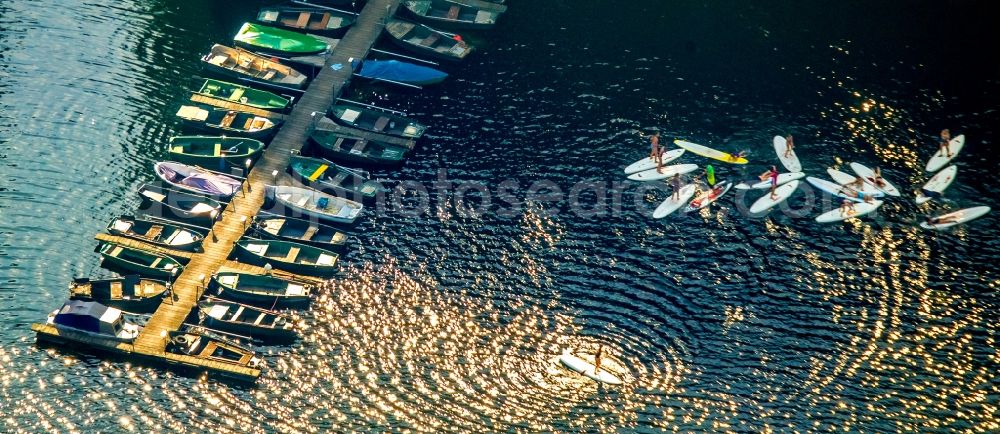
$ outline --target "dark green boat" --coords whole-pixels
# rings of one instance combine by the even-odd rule
[[[140,250],[114,243],[101,242],[96,249],[106,261],[120,268],[135,272],[142,275],[158,277],[172,277],[174,269],[178,275],[183,270],[183,266],[176,260],[170,257]]]
[[[427,127],[408,118],[381,110],[345,102],[339,102],[330,107],[329,112],[334,121],[343,125],[370,131],[407,138],[418,139],[425,133]]]
[[[343,167],[323,159],[298,156],[291,156],[288,169],[298,179],[305,184],[322,191],[335,192],[339,196],[355,201],[370,203],[374,202],[379,192],[385,193],[386,189],[378,182],[372,181],[363,177],[361,172]]]
[[[275,111],[282,111],[289,107],[290,100],[270,92],[259,90],[233,83],[211,79],[206,79],[201,88],[195,93],[232,102],[266,110]]]
[[[314,37],[296,32],[248,22],[243,25],[234,37],[235,43],[253,50],[274,54],[295,55],[306,55],[322,53],[330,48],[327,43]]]
[[[315,130],[310,135],[310,140],[316,152],[330,160],[347,164],[357,164],[365,166],[393,167],[401,165],[408,150],[407,148],[383,142],[357,138],[351,136],[324,130]]]
[[[204,168],[227,173],[229,168],[236,168],[247,169],[247,160],[255,161],[264,147],[264,143],[258,140],[240,137],[212,136],[176,136],[169,139],[167,148],[168,160],[200,166]]]
[[[254,240],[244,239],[237,242],[235,252],[238,258],[244,262],[260,266],[270,265],[275,268],[298,274],[310,276],[331,276],[337,273],[337,254],[327,250],[303,244],[285,241],[273,240]]]
[[[290,316],[271,310],[267,310],[245,304],[214,298],[199,302],[198,306],[201,313],[203,324],[210,328],[248,337],[266,343],[284,343],[293,341],[298,337],[298,333],[294,328],[294,322]]]
[[[224,134],[230,134],[247,136],[255,138],[266,138],[275,133],[282,121],[258,115],[251,113],[201,105],[182,105],[176,114],[190,128],[214,131]]]
[[[282,240],[306,244],[333,251],[343,250],[346,246],[347,236],[333,227],[308,220],[282,216],[272,216],[268,217],[255,217],[252,226],[253,234],[261,238]]]
[[[70,299],[77,300],[92,301],[127,312],[144,313],[151,313],[160,305],[167,292],[168,286],[166,281],[143,278],[137,275],[130,275],[122,277],[105,279],[76,278],[69,286]]]
[[[312,291],[312,286],[302,283],[278,278],[272,276],[233,272],[219,272],[212,276],[211,288],[221,297],[240,302],[268,308],[303,308],[308,307],[311,301],[310,295]]]

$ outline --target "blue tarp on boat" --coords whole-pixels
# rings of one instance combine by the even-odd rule
[[[357,72],[360,76],[371,79],[387,80],[417,85],[426,85],[435,84],[440,82],[447,78],[448,74],[433,68],[395,60],[364,60]]]

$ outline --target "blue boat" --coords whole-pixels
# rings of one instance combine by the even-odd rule
[[[433,68],[395,60],[363,60],[359,68],[355,61],[355,69],[357,74],[364,78],[404,83],[421,86],[440,83],[447,78],[448,74]]]

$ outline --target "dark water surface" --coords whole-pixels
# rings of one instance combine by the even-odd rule
[[[262,347],[269,367],[256,387],[249,388],[77,353],[36,347],[29,326],[63,303],[71,277],[103,274],[92,238],[111,217],[134,210],[137,184],[150,179],[167,137],[182,132],[172,116],[199,74],[197,58],[215,42],[225,42],[261,2],[211,1],[0,2],[0,432],[139,431],[307,432],[412,430],[425,432],[458,431],[983,431],[1000,431],[997,340],[1000,235],[992,215],[946,233],[928,233],[914,226],[919,214],[976,205],[997,206],[998,48],[988,2],[719,2],[515,1],[494,32],[466,36],[483,48],[440,87],[417,92],[378,86],[360,86],[351,96],[409,112],[433,128],[401,171],[378,173],[390,186],[413,180],[429,188],[430,213],[372,212],[358,228],[336,286],[301,315],[311,327],[294,347]],[[644,214],[667,195],[626,183],[620,206],[611,198],[622,167],[647,152],[639,130],[649,128],[729,151],[747,150],[752,164],[744,168],[715,164],[721,177],[750,177],[777,163],[769,141],[774,134],[793,134],[806,171],[820,177],[828,166],[854,161],[880,166],[905,196],[887,203],[873,219],[818,226],[816,195],[805,188],[767,218],[749,218],[740,211],[761,193],[727,197],[702,213],[653,221]],[[941,128],[968,135],[957,178],[944,201],[918,208],[910,200]],[[609,356],[604,365],[625,377],[625,386],[603,388],[558,366],[557,356],[567,349],[591,354],[601,343]],[[581,180],[594,183],[578,198],[590,216],[575,212],[571,201],[546,202],[527,197],[530,184],[544,179],[567,194]],[[431,187],[441,175],[472,190],[461,204]],[[479,216],[462,212],[485,201],[472,185],[483,185],[491,194],[491,211]],[[494,194],[504,180],[512,193],[504,202]],[[682,162],[706,163],[688,154]]]

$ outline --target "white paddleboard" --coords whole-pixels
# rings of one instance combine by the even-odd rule
[[[666,166],[662,167],[662,172],[658,172],[656,168],[650,169],[645,171],[634,173],[628,176],[628,180],[639,181],[653,181],[665,179],[673,176],[676,174],[685,174],[695,170],[699,167],[694,164],[680,164],[676,165]]]
[[[742,182],[733,187],[740,190],[759,189],[770,189],[770,179],[751,184],[747,182]],[[791,172],[789,173],[782,173],[778,175],[777,184],[779,186],[791,181],[803,178],[806,175],[802,172]]]
[[[925,190],[938,193],[942,193],[954,180],[957,174],[957,165],[951,165],[934,175],[922,188],[923,189],[917,191],[916,204],[920,205],[933,199],[932,197],[924,195],[922,190]]]
[[[952,154],[952,157],[947,157],[943,150],[939,149],[928,162],[925,169],[928,172],[934,172],[942,168],[956,156],[964,146],[965,140],[964,134],[953,138],[949,143],[949,149]]]
[[[785,168],[791,172],[802,172],[801,164],[793,149],[786,158],[785,154],[787,147],[787,140],[781,136],[775,136],[773,140],[775,151],[780,161]]]
[[[673,195],[662,202],[654,211],[652,215],[653,219],[659,219],[663,218],[677,210],[693,197],[696,188],[694,184],[688,184],[680,188],[678,198],[674,200]]]
[[[618,385],[623,384],[621,380],[603,368],[597,373],[594,372],[595,365],[569,353],[560,355],[559,361],[570,369],[596,381],[614,385]]]
[[[647,157],[629,165],[624,169],[624,173],[627,175],[656,168],[657,164],[654,158]],[[664,165],[680,157],[686,151],[683,149],[675,149],[662,153],[662,161]]]
[[[747,164],[748,160],[742,157],[736,158],[736,156],[731,154],[714,149],[698,144],[681,140],[675,140],[674,143],[678,146],[698,155],[733,164]]]
[[[926,221],[921,223],[920,226],[926,229],[934,229],[938,230],[947,228],[964,223],[983,216],[991,211],[991,208],[987,206],[979,206],[961,210],[940,216],[938,218],[954,217],[955,221],[953,222],[930,225]]]
[[[859,163],[853,162],[849,165],[855,173],[864,178],[866,182],[889,195],[897,197],[901,196],[900,192],[888,181],[882,178],[883,185],[878,185],[875,180],[875,174],[873,170]]]
[[[805,180],[818,189],[827,193],[840,197],[849,199],[858,202],[863,202],[863,199],[855,196],[848,196],[845,192],[845,187],[839,184],[823,179],[812,177],[807,177]]]
[[[858,177],[846,173],[832,168],[828,168],[827,172],[836,183],[845,186],[856,181]],[[855,185],[848,187],[854,190],[859,190],[865,194],[875,197],[883,197],[885,193],[875,187],[875,186],[863,181],[860,188]]]
[[[819,223],[830,223],[863,216],[874,211],[885,202],[879,200],[875,200],[869,203],[867,202],[855,203],[853,211],[848,211],[846,214],[841,212],[840,207],[817,216],[815,220]]]
[[[684,211],[685,212],[692,212],[706,207],[713,203],[723,196],[731,189],[733,185],[731,181],[726,181],[713,187],[699,195],[698,197],[691,201]],[[715,195],[710,194],[716,189],[722,187],[719,193]]]
[[[780,186],[775,189],[775,197],[773,200],[769,192],[754,202],[749,210],[751,214],[757,214],[762,213],[787,200],[797,189],[800,183],[797,179]]]

